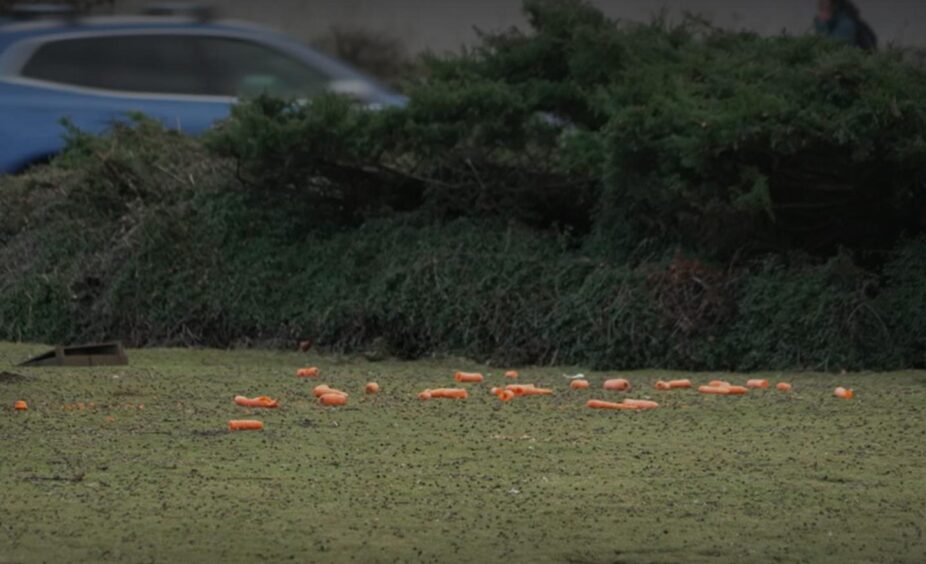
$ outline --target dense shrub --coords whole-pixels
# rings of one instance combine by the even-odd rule
[[[926,365],[926,328],[917,313],[926,303],[926,254],[916,214],[923,197],[917,177],[924,158],[924,76],[892,54],[869,55],[812,38],[764,38],[724,32],[696,23],[616,26],[587,4],[565,0],[525,3],[532,31],[485,35],[480,46],[459,56],[426,59],[407,108],[368,111],[341,97],[322,97],[305,104],[262,98],[237,106],[230,119],[199,141],[141,119],[99,138],[72,131],[69,149],[48,166],[0,182],[0,338],[66,341],[120,337],[134,344],[281,344],[308,337],[322,347],[413,358],[438,351],[505,363],[562,363],[614,368],[653,366],[705,369],[882,368]]]

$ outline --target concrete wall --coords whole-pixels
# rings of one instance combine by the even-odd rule
[[[260,22],[275,27],[304,40],[317,38],[333,26],[367,29],[386,32],[403,39],[411,51],[430,49],[438,51],[453,50],[475,38],[473,27],[494,30],[525,24],[520,13],[521,0],[210,0],[227,16]],[[718,24],[729,27],[754,30],[764,34],[809,32],[817,0],[592,0],[611,17],[645,22],[654,13],[664,7],[675,13],[685,10],[706,15]],[[863,16],[874,28],[882,43],[890,41],[905,45],[926,46],[926,0],[855,0]],[[120,10],[136,10],[150,0],[116,0]]]

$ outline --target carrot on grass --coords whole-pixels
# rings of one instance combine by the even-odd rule
[[[659,404],[656,402],[647,400],[625,399],[622,404],[635,407],[639,409],[654,409],[659,407]]]
[[[570,388],[574,390],[582,390],[587,389],[591,386],[588,381],[583,379],[575,379],[570,382]]]
[[[255,408],[278,408],[278,401],[265,396],[261,396],[254,398],[249,398],[238,395],[240,396],[235,396],[234,401],[237,405]]]
[[[482,382],[484,378],[481,373],[473,373],[459,372],[459,371],[455,373],[454,378],[457,382],[466,383],[478,383]]]
[[[711,380],[713,381],[709,382],[708,386],[715,387],[727,387],[731,385],[729,382],[720,380]]]
[[[380,386],[375,382],[368,382],[365,387],[365,394],[377,394],[380,390]]]
[[[443,388],[439,389],[429,390],[431,398],[438,399],[464,399],[468,398],[468,393],[466,389],[452,388]]]
[[[496,395],[501,401],[506,402],[511,400],[515,397],[514,393],[509,390],[503,390]]]
[[[253,420],[230,420],[228,423],[228,427],[230,431],[245,430],[259,430],[263,429],[263,423],[259,421]]]
[[[505,372],[505,377],[508,378],[512,379],[516,379],[520,376],[519,375],[518,371],[514,370],[510,370]]]
[[[319,367],[312,367],[302,368],[297,370],[297,377],[308,378],[313,378],[319,376]]]
[[[342,406],[347,404],[348,397],[344,394],[333,392],[329,392],[324,394],[319,397],[319,401],[322,405],[327,406]]]
[[[703,385],[698,388],[698,392],[705,394],[724,395],[728,395],[729,386],[719,386]]]
[[[621,378],[615,379],[609,379],[604,382],[603,387],[606,390],[627,391],[630,387],[630,383],[628,380]]]
[[[779,391],[783,392],[787,392],[791,391],[792,387],[793,386],[789,383],[781,382],[776,385],[776,389]]]
[[[676,380],[672,380],[667,383],[671,389],[687,389],[692,387],[692,382],[688,379],[678,379]]]
[[[769,386],[768,380],[762,379],[751,379],[746,382],[746,387],[749,388],[767,389]]]
[[[669,382],[661,381],[662,380],[658,381],[657,381],[654,387],[658,390],[664,391],[671,390],[671,386]]]
[[[18,411],[24,411],[28,409],[28,406],[25,400],[19,400],[14,403],[14,409]]]
[[[854,396],[854,391],[851,389],[847,389],[843,387],[837,387],[834,391],[834,396],[844,399],[852,399]]]
[[[586,402],[586,407],[590,408],[599,409],[631,410],[638,410],[641,408],[623,403],[618,403],[592,399]]]
[[[345,392],[332,388],[325,384],[321,384],[313,389],[313,395],[318,398],[327,393],[337,393],[346,396],[350,395]]]

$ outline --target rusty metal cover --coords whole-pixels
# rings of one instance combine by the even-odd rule
[[[58,346],[52,350],[32,358],[20,364],[20,366],[106,366],[117,365],[128,365],[128,359],[120,341],[104,343],[88,344],[70,346]]]

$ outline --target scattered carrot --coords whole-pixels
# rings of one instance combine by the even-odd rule
[[[769,386],[768,380],[762,379],[751,379],[746,382],[746,387],[749,388],[767,389]]]
[[[365,387],[365,394],[377,394],[380,390],[380,386],[375,382],[368,382]]]
[[[313,395],[318,398],[327,393],[337,393],[346,396],[350,396],[345,392],[332,388],[325,384],[317,385],[313,390]]]
[[[591,386],[588,381],[583,379],[575,379],[570,382],[570,388],[574,390],[582,390],[587,389]]]
[[[432,399],[431,391],[429,390],[424,390],[418,394],[418,399],[423,401]]]
[[[854,396],[854,391],[851,389],[847,389],[843,387],[837,387],[834,391],[834,396],[844,399],[852,399]]]
[[[535,387],[531,384],[516,384],[518,385],[513,384],[511,385],[507,385],[505,389],[512,392],[516,396],[520,396],[525,395],[526,390]]]
[[[713,387],[727,387],[731,385],[729,382],[720,380],[711,380],[713,381],[709,382],[708,386]]]
[[[261,421],[251,420],[230,420],[228,423],[228,427],[230,431],[245,430],[259,430],[263,429],[263,424]]]
[[[24,411],[28,409],[28,406],[25,400],[19,400],[14,403],[14,409],[18,411]]]
[[[319,397],[319,401],[322,405],[329,406],[342,406],[347,404],[348,399],[347,395],[333,391],[324,394]]]
[[[519,372],[514,370],[510,370],[506,372],[505,373],[505,377],[508,378],[513,379],[517,379],[519,376]]]
[[[781,382],[776,385],[776,389],[782,392],[790,392],[793,386],[789,383]]]
[[[670,380],[668,383],[671,389],[687,389],[692,387],[691,381],[687,379],[679,379],[675,380]]]
[[[430,390],[430,397],[434,399],[467,399],[469,395],[466,389],[452,388],[444,388],[440,389]]]
[[[653,401],[645,400],[625,399],[623,402],[624,405],[628,405],[640,409],[654,409],[659,407],[658,403]]]
[[[638,410],[641,408],[623,403],[610,402],[599,400],[588,400],[585,406],[589,408],[600,409],[632,410]]]
[[[700,386],[698,390],[700,393],[720,395],[743,395],[748,393],[748,388],[741,386],[734,386],[730,385],[726,386],[713,386],[709,385],[707,386]]]
[[[297,370],[297,377],[308,378],[313,378],[318,376],[320,371],[318,367],[312,367],[302,368]]]
[[[516,396],[553,395],[553,389],[538,388],[532,384],[527,384],[519,385],[513,384],[506,386],[506,389],[512,392]]]
[[[610,379],[605,381],[603,386],[605,390],[625,391],[630,389],[630,383],[627,379],[619,378],[617,379]]]
[[[234,401],[237,405],[255,408],[278,408],[278,401],[265,396],[261,396],[254,398],[249,398],[242,396],[235,396]]]
[[[495,387],[490,388],[490,393],[494,395],[498,395],[502,392],[505,391],[503,388]]]
[[[457,382],[466,383],[478,383],[482,382],[484,378],[481,373],[477,373],[455,372],[454,378]]]
[[[497,396],[501,401],[506,402],[515,398],[515,394],[509,390],[502,390]]]
[[[662,380],[658,381],[657,381],[655,385],[655,389],[663,391],[672,390],[671,386],[669,382],[661,381]]]
[[[698,389],[699,392],[705,394],[724,395],[728,395],[729,386],[715,386],[707,385],[705,386],[700,386]]]

